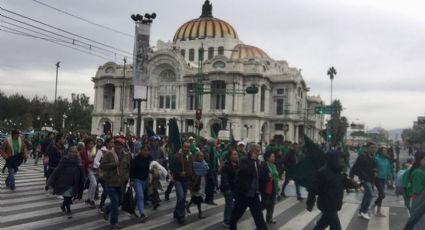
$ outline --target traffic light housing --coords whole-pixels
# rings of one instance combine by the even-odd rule
[[[196,119],[197,120],[201,120],[202,116],[202,109],[198,108],[197,110],[196,108],[196,117],[195,115]]]

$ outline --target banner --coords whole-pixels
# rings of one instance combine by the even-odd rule
[[[133,75],[134,95],[134,99],[147,99],[147,83],[149,79],[147,67],[148,65],[148,53],[149,47],[150,31],[151,25],[149,24],[136,23],[135,35],[135,39],[133,63]]]

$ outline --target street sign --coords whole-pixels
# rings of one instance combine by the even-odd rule
[[[330,114],[332,115],[337,114],[338,111],[336,106],[316,106],[315,109],[315,114],[319,114],[321,115],[326,114]]]

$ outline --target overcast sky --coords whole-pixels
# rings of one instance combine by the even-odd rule
[[[326,73],[329,66],[335,66],[338,73],[334,81],[334,98],[340,99],[345,109],[343,113],[350,121],[366,123],[367,127],[381,126],[388,129],[410,127],[418,115],[423,115],[425,111],[425,79],[424,75],[425,55],[425,2],[420,0],[258,0],[213,0],[213,15],[230,23],[236,30],[244,43],[260,47],[274,59],[287,61],[290,66],[302,69],[303,76],[311,90],[310,95],[320,95],[328,104],[330,99],[330,81]],[[93,98],[94,91],[91,79],[95,74],[98,66],[104,64],[107,60],[82,53],[41,40],[11,34],[0,31],[0,90],[8,94],[12,94],[18,92],[30,97],[37,95],[54,99],[55,62],[60,61],[58,96],[69,97],[71,93],[84,93]],[[159,15],[152,28],[152,43],[156,43],[157,39],[167,41],[172,39],[177,28],[186,21],[199,17],[204,0],[123,0],[119,1],[105,0],[38,0],[95,22],[130,34],[134,34],[134,24],[129,16],[134,13],[155,12]],[[124,50],[133,51],[133,38],[103,29],[48,8],[30,0],[0,0],[0,6],[5,8],[92,39]],[[0,26],[9,26],[0,20]],[[119,58],[116,62],[123,62]]]

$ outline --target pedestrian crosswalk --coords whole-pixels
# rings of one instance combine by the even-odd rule
[[[109,225],[95,209],[91,209],[81,201],[77,201],[72,205],[73,219],[69,220],[61,214],[59,207],[62,201],[56,197],[46,195],[44,188],[45,181],[42,165],[35,166],[31,160],[21,166],[16,176],[16,191],[8,191],[4,185],[6,174],[0,175],[0,229],[50,229],[54,230],[61,229],[73,230],[82,229],[108,229]],[[183,226],[178,225],[173,219],[173,212],[175,204],[175,193],[171,193],[169,201],[163,200],[161,206],[155,211],[148,205],[146,212],[148,218],[147,222],[141,223],[134,217],[122,212],[119,218],[120,225],[125,229],[153,229],[157,230],[180,229],[184,230],[195,229],[204,229],[208,230],[225,229],[222,225],[224,205],[224,198],[218,193],[215,200],[218,206],[203,205],[204,214],[207,218],[201,220],[197,219],[197,211],[195,207],[191,208],[192,214],[187,215],[187,223]],[[372,217],[370,221],[365,221],[357,217],[360,194],[351,193],[346,195],[345,202],[339,213],[342,229],[357,230],[365,230],[386,229],[395,230],[402,229],[408,215],[406,210],[402,205],[401,199],[394,196],[387,196],[388,201],[382,209],[383,214],[387,217]],[[312,229],[315,223],[320,217],[320,211],[315,209],[311,212],[306,211],[305,201],[299,201],[293,196],[276,203],[274,218],[278,222],[274,225],[269,225],[269,229],[278,230],[289,230]],[[248,210],[238,223],[238,229],[255,229],[254,222]],[[4,161],[0,159],[0,167],[4,166]]]

